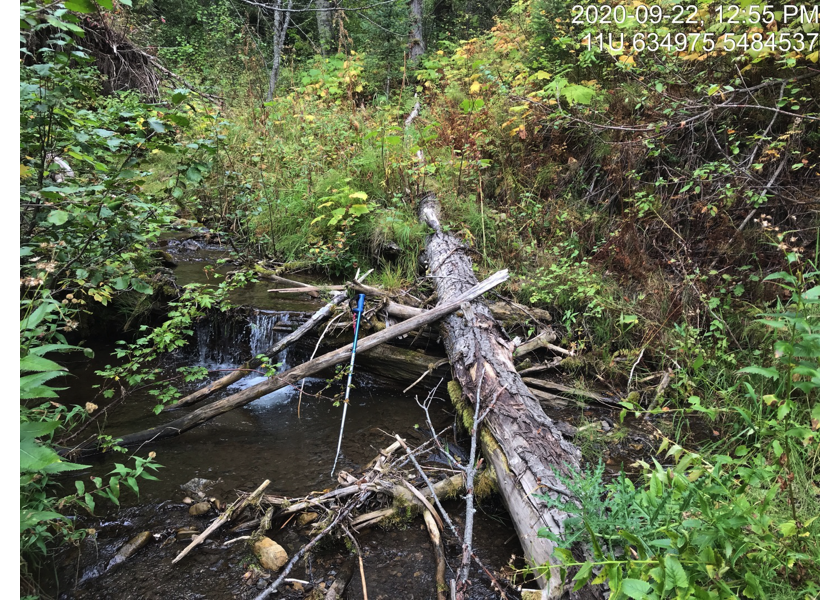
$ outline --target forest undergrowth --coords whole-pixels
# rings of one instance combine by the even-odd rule
[[[604,51],[580,42],[588,35],[655,31],[646,25],[575,24],[567,0],[515,1],[488,29],[463,27],[461,37],[440,35],[415,66],[394,58],[351,16],[335,53],[291,56],[281,71],[275,97],[266,102],[260,36],[219,8],[198,15],[206,37],[167,43],[169,68],[223,96],[223,103],[180,88],[154,106],[134,93],[104,94],[94,70],[82,70],[64,47],[29,38],[49,50],[22,66],[22,166],[22,390],[33,399],[50,399],[46,384],[63,369],[42,355],[74,349],[60,329],[72,330],[91,310],[76,301],[97,305],[153,294],[154,281],[129,272],[149,273],[148,243],[177,218],[224,232],[242,263],[258,271],[289,263],[334,277],[375,268],[367,283],[392,289],[428,286],[421,265],[425,230],[416,217],[417,202],[427,190],[439,196],[446,225],[467,244],[479,278],[506,267],[514,274],[504,292],[521,303],[550,310],[559,345],[576,352],[557,367],[577,387],[606,389],[622,399],[623,415],[650,416],[663,432],[658,456],[638,461],[639,475],[605,482],[597,459],[571,485],[584,505],[563,507],[578,514],[577,528],[555,550],[578,586],[607,580],[617,598],[815,598],[819,596],[820,381],[819,294],[819,47],[750,47],[728,52],[724,40],[748,34],[806,36],[820,25],[728,19],[715,25],[712,50]],[[39,508],[21,522],[22,556],[47,552],[44,537],[79,537],[55,510],[94,502],[83,485],[73,502],[50,500],[44,489],[54,463],[29,465],[25,501]],[[21,443],[43,449],[53,430],[83,415],[45,406],[24,409]],[[49,182],[49,150],[63,146],[79,164],[72,189]],[[139,41],[161,42],[173,33],[157,30],[141,7],[112,17],[132,24]],[[190,319],[220,299],[196,292],[169,319]],[[36,30],[49,14],[67,27],[57,34],[73,38],[76,18],[30,3]],[[155,464],[145,460],[93,494],[108,495]],[[567,549],[576,538],[590,541],[594,560],[580,563]],[[150,358],[181,342],[144,336]],[[716,435],[698,440],[690,424],[699,417]],[[90,233],[108,219],[122,223],[104,239]],[[63,92],[69,88],[92,109],[79,113]],[[713,4],[699,1],[700,13],[713,14]],[[62,248],[84,247],[83,260]]]

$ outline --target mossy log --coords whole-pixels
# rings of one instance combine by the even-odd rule
[[[542,527],[560,537],[564,537],[564,521],[569,518],[568,514],[548,507],[537,495],[552,492],[571,502],[576,501],[554,471],[567,475],[579,469],[580,451],[566,439],[557,426],[545,413],[514,368],[512,357],[512,344],[504,340],[501,329],[481,299],[462,304],[462,310],[448,316],[439,324],[455,379],[463,391],[462,399],[472,404],[480,387],[482,410],[491,407],[483,423],[490,435],[481,436],[485,456],[494,468],[501,494],[510,514],[528,562],[535,567],[560,567],[552,541],[537,535]],[[439,221],[439,206],[433,194],[427,194],[420,206],[420,219],[435,231],[425,241],[429,274],[433,279],[441,303],[447,303],[474,284],[476,280],[467,249],[453,236],[444,232]],[[559,578],[540,576],[539,581],[544,598],[558,600],[566,593],[571,600],[594,600],[603,597],[602,588],[589,586],[571,593]],[[586,556],[581,547],[572,551],[582,559]]]

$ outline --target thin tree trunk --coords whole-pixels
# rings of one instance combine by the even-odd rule
[[[281,6],[282,0],[276,0],[276,8],[274,8],[274,52],[272,70],[270,75],[269,88],[267,99],[269,102],[273,100],[279,71],[280,62],[290,19],[291,14],[292,0],[288,0],[285,12]],[[281,13],[285,13],[285,17],[282,21],[281,27]]]
[[[409,45],[408,50],[410,62],[416,63],[425,52],[426,48],[423,36],[422,21],[423,17],[422,0],[411,0],[409,4],[410,16],[410,24]]]
[[[333,11],[325,10],[332,7],[332,3],[328,0],[315,0],[315,5],[318,10],[316,12],[316,18],[319,37],[319,42],[322,56],[332,53],[334,46],[334,34],[332,25]]]

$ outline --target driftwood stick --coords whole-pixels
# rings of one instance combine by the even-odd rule
[[[574,352],[557,346],[551,343],[547,343],[545,347],[549,350],[556,353],[561,354],[568,356],[575,356]]]
[[[527,384],[530,388],[539,388],[556,392],[565,393],[588,398],[597,402],[611,406],[615,406],[618,402],[604,395],[557,383],[529,377],[522,377],[522,381]]]
[[[269,289],[268,292],[285,294],[298,293],[306,293],[324,291],[336,291],[345,290],[344,286],[331,285],[323,286],[317,286],[307,285],[307,286],[292,288],[287,288]]]
[[[458,541],[463,544],[463,541],[456,527],[442,505],[440,499],[440,495],[435,490],[436,484],[432,485],[425,472],[419,464],[407,445],[403,439],[397,436],[397,439],[403,446],[416,469],[426,483],[432,494],[435,500],[435,504],[439,512],[443,517],[446,523]],[[484,572],[495,586],[503,600],[507,600],[507,597],[497,579],[476,555],[470,550],[470,555]],[[427,412],[427,424],[431,424]],[[454,579],[453,581],[453,593],[454,591]],[[457,475],[462,477],[462,474]]]
[[[430,364],[428,369],[417,379],[403,391],[404,395],[406,393],[413,387],[419,383],[428,375],[438,368],[449,362],[448,358],[444,358],[437,361],[437,362]]]
[[[353,561],[352,558],[348,558],[342,565],[339,570],[334,581],[327,592],[324,600],[338,600],[343,596],[347,586],[352,578],[354,571]]]
[[[550,330],[546,330],[535,337],[519,346],[514,350],[513,355],[518,358],[540,348],[544,348],[552,342],[556,340],[556,334]]]
[[[444,549],[442,544],[440,531],[435,519],[429,510],[424,510],[423,517],[435,552],[436,572],[436,588],[437,600],[446,600],[446,590],[445,573],[446,567]]]
[[[204,542],[211,534],[225,523],[233,518],[234,514],[238,514],[241,507],[243,507],[248,504],[253,504],[259,496],[263,493],[270,483],[270,480],[265,480],[260,486],[245,499],[241,498],[235,502],[221,515],[215,519],[213,523],[198,536],[182,551],[173,559],[172,564],[179,562],[184,557],[195,547]]]
[[[565,359],[561,357],[556,357],[551,360],[544,363],[523,369],[519,371],[520,376],[528,374],[540,372],[552,369],[559,366]]]
[[[181,418],[151,429],[123,436],[118,443],[123,446],[137,445],[152,439],[176,436],[230,410],[243,406],[267,394],[297,382],[301,379],[347,360],[351,354],[352,343],[339,349],[278,374],[256,385],[196,409]],[[510,275],[506,269],[498,272],[454,298],[423,314],[366,337],[358,342],[357,353],[362,353],[381,344],[454,312],[463,304],[479,296],[507,280]],[[96,442],[82,449],[82,453],[98,453]]]
[[[367,592],[366,581],[364,573],[364,568],[362,556],[361,552],[359,549],[358,559],[359,563],[360,575],[363,593],[363,600],[368,600],[368,596]]]
[[[361,293],[372,296],[382,297],[391,300],[399,296],[405,303],[401,305],[411,308],[419,307],[421,301],[406,293],[400,295],[377,288],[362,284],[361,280],[354,280],[348,283],[347,287]]]
[[[426,511],[430,512],[440,528],[443,528],[443,523],[437,512],[422,493],[418,489],[402,477],[403,486],[411,492],[423,505]]]

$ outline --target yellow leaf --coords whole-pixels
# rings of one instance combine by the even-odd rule
[[[20,178],[23,179],[27,179],[31,174],[32,168],[21,164],[20,167]]]
[[[812,62],[815,63],[819,60],[819,56],[820,52],[819,50],[807,55],[807,57],[806,58]]]
[[[622,55],[618,57],[619,62],[628,66],[633,66],[635,65],[635,61],[633,56],[626,55]]]
[[[471,94],[475,94],[479,93],[481,89],[481,85],[479,82],[475,81],[470,87],[469,93]]]
[[[366,193],[362,191],[359,191],[349,195],[349,198],[357,198],[363,200],[367,200],[368,197]]]

